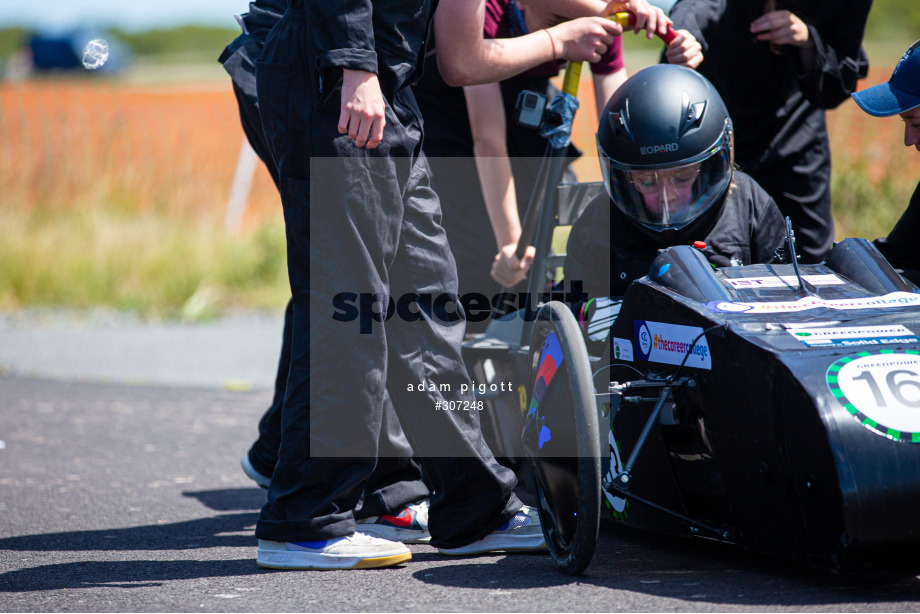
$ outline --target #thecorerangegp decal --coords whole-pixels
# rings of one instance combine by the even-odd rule
[[[893,292],[882,296],[842,299],[822,299],[818,297],[805,297],[795,301],[753,302],[710,301],[704,305],[710,311],[716,313],[735,313],[754,314],[792,312],[820,308],[825,308],[838,310],[879,309],[913,307],[920,306],[920,294],[905,292]]]
[[[874,350],[845,357],[831,364],[826,374],[827,384],[832,395],[856,420],[873,431],[894,441],[920,443],[920,350]]]
[[[711,358],[707,340],[701,327],[685,326],[648,321],[636,320],[634,324],[635,334],[635,356],[637,360],[676,365],[684,364],[688,367],[711,370]]]

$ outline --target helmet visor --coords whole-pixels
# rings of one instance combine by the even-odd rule
[[[730,149],[721,142],[702,159],[666,168],[629,168],[619,165],[600,151],[605,182],[613,202],[624,214],[653,230],[680,229],[702,216],[713,206],[720,201],[730,182],[732,174]]]

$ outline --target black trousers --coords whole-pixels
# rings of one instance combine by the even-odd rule
[[[355,511],[355,517],[360,518],[395,513],[406,504],[430,496],[429,488],[422,479],[420,464],[412,458],[412,452],[391,404],[387,398],[383,427],[380,436],[380,460],[368,481],[361,499]],[[231,53],[225,53],[221,58],[222,63],[232,78],[233,90],[238,104],[242,128],[253,149],[267,167],[275,184],[279,185],[278,174],[263,131],[257,102],[254,61],[261,54],[262,44],[249,37]],[[289,301],[285,311],[283,338],[272,403],[259,422],[259,436],[248,452],[249,459],[255,469],[264,475],[271,477],[278,459],[278,452],[281,442],[281,412],[290,368],[293,320],[293,301]]]
[[[510,519],[519,507],[513,473],[496,462],[482,437],[477,412],[438,410],[437,403],[474,403],[460,351],[464,322],[439,319],[424,311],[413,322],[396,316],[385,322],[371,321],[370,331],[362,330],[361,322],[336,320],[336,299],[346,293],[399,297],[411,294],[449,295],[457,291],[456,267],[439,221],[440,210],[420,148],[420,117],[410,90],[382,82],[383,91],[396,91],[387,101],[384,141],[376,150],[359,149],[337,130],[341,89],[328,79],[321,84],[306,26],[297,16],[288,13],[270,33],[256,72],[262,124],[278,170],[286,228],[289,273],[293,299],[291,362],[281,417],[281,446],[266,504],[256,527],[257,538],[279,541],[312,541],[345,536],[356,530],[354,511],[376,462],[387,391],[434,491],[429,518],[433,545],[449,547],[474,542]],[[409,389],[423,381],[434,385],[422,392]]]

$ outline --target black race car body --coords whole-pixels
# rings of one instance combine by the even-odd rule
[[[609,466],[603,466],[604,510],[616,521],[645,529],[720,539],[753,551],[802,560],[825,569],[920,568],[920,292],[899,277],[866,241],[849,239],[837,245],[824,264],[800,266],[801,278],[792,265],[760,265],[714,269],[689,246],[663,251],[647,276],[630,285],[609,339],[610,384],[612,411],[600,423],[610,449]],[[653,420],[649,418],[659,398],[655,382],[669,382],[670,391]]]

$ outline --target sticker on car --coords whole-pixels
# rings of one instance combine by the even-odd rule
[[[707,340],[701,328],[696,327],[638,320],[634,321],[636,359],[674,365],[684,364],[688,367],[711,370],[711,358]]]
[[[805,346],[810,347],[846,347],[891,344],[903,344],[920,342],[920,338],[902,325],[882,326],[848,327],[797,328],[788,332]]]
[[[734,288],[740,289],[751,288],[765,288],[788,287],[797,288],[798,284],[798,278],[794,276],[770,276],[766,277],[752,277],[728,278],[723,280],[728,284]],[[803,279],[807,282],[815,286],[824,285],[843,285],[845,282],[837,276],[833,274],[824,274],[820,275],[803,275]]]
[[[920,350],[876,350],[863,352],[842,358],[831,364],[826,373],[826,379],[829,390],[840,405],[858,421],[869,429],[892,440],[901,442],[920,443]]]
[[[614,337],[613,340],[613,354],[615,359],[626,362],[633,362],[633,348],[631,340]]]
[[[805,297],[795,301],[754,302],[710,301],[704,305],[710,311],[716,313],[734,313],[755,314],[793,312],[821,308],[840,310],[875,309],[903,308],[920,306],[920,294],[905,292],[894,292],[881,296],[844,299],[823,299],[813,296]]]

